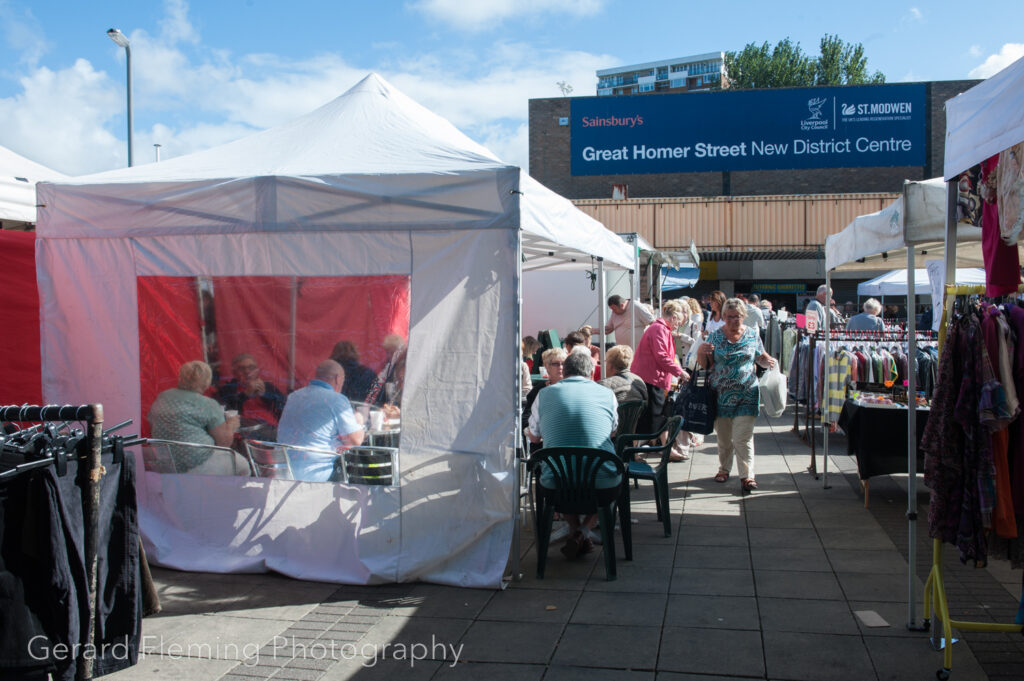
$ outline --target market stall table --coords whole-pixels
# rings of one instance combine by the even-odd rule
[[[872,476],[907,472],[907,409],[901,405],[883,405],[865,404],[848,398],[844,404],[838,423],[847,436],[847,453],[857,457],[858,472],[864,491],[864,506],[869,506],[869,480]],[[916,426],[919,463],[923,462],[923,453],[920,449],[920,441],[927,423],[929,410],[919,406]]]

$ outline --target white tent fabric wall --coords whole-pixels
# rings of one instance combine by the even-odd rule
[[[155,164],[42,185],[37,263],[41,300],[44,399],[55,403],[103,402],[108,421],[141,420],[136,276],[409,275],[411,296],[408,366],[403,400],[400,486],[376,489],[294,481],[142,473],[139,484],[140,514],[147,551],[157,563],[183,569],[225,572],[274,570],[300,578],[358,583],[420,580],[479,587],[499,587],[511,544],[518,493],[515,476],[519,269],[529,263],[558,268],[597,254],[610,266],[630,267],[632,250],[597,222],[458,132],[455,128],[372,74],[336,100],[293,122],[208,151]]]
[[[67,176],[21,156],[3,147],[0,147],[0,220],[34,224],[37,218],[36,205],[36,183],[43,181],[59,181],[67,178]]]

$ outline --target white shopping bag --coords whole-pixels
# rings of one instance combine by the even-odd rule
[[[777,363],[774,368],[764,372],[759,381],[761,403],[766,415],[773,418],[782,415],[786,408],[787,400],[787,377],[780,372]]]

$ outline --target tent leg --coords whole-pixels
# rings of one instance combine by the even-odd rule
[[[907,442],[908,475],[907,488],[908,552],[908,582],[907,586],[908,604],[908,613],[907,628],[913,630],[916,626],[916,596],[915,592],[916,560],[917,477],[916,458],[917,447],[916,436],[917,411],[916,358],[917,345],[916,332],[916,317],[913,302],[916,298],[916,275],[914,246],[910,245],[907,249],[907,298],[908,302],[907,319],[908,355],[908,409]]]
[[[831,356],[830,336],[831,332],[831,271],[826,269],[825,282],[828,299],[826,306],[824,325],[825,346],[824,353],[822,402],[821,406],[823,439],[823,489],[829,489],[828,478],[829,443],[829,408],[830,396],[828,386],[829,372]]]
[[[606,338],[605,327],[607,323],[606,314],[606,307],[605,303],[606,293],[605,275],[603,263],[603,258],[597,257],[598,275],[598,314],[600,334],[600,346],[599,351],[602,370],[602,377],[604,377],[607,369],[605,364],[606,344]]]

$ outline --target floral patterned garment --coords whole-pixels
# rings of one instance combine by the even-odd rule
[[[929,535],[960,548],[960,561],[972,560],[982,564],[987,560],[988,547],[984,530],[986,514],[990,514],[993,505],[992,490],[995,472],[986,414],[999,409],[1001,386],[993,378],[983,340],[980,321],[973,312],[952,321],[940,362],[939,373],[929,418],[922,440],[922,448],[925,452],[925,483],[932,491],[929,512]]]
[[[747,327],[737,342],[728,342],[721,328],[712,332],[707,341],[715,346],[710,381],[718,396],[717,416],[728,418],[739,416],[757,416],[759,408],[759,391],[754,362],[756,358],[765,352],[757,328]]]

